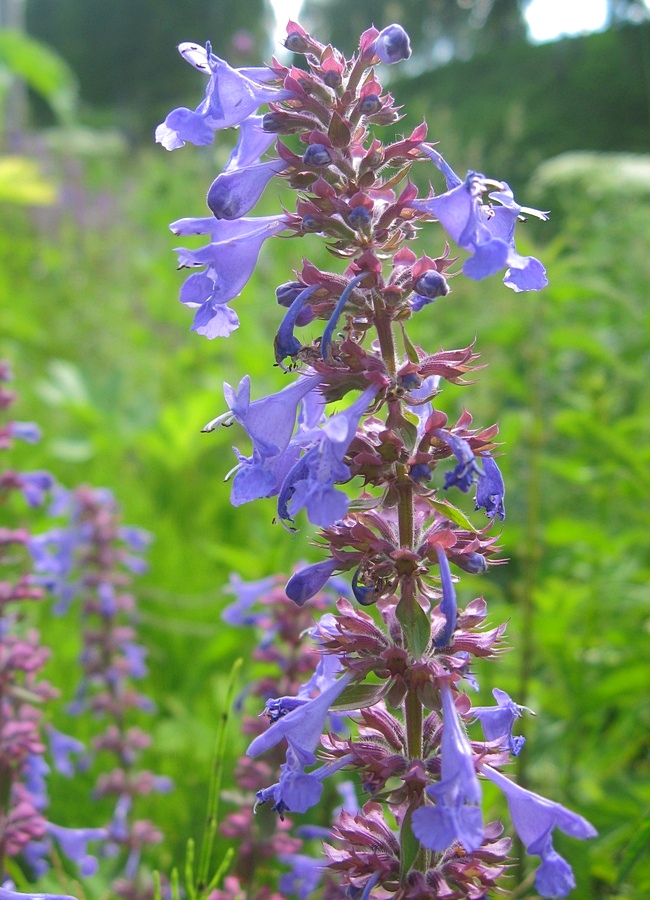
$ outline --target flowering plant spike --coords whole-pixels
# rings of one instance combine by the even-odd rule
[[[267,729],[254,728],[240,783],[256,793],[256,808],[270,804],[282,820],[321,803],[324,780],[339,771],[352,773],[362,797],[343,804],[331,828],[325,830],[324,859],[312,865],[305,853],[280,852],[293,874],[282,876],[282,895],[375,898],[478,898],[508,885],[509,840],[498,823],[483,822],[482,785],[489,780],[504,792],[514,827],[528,853],[541,858],[535,884],[542,897],[564,897],[575,884],[570,866],[552,847],[554,828],[581,839],[596,835],[586,819],[515,784],[503,771],[524,748],[513,730],[525,709],[498,688],[494,706],[473,707],[466,689],[476,689],[475,660],[497,657],[506,626],[485,628],[486,605],[482,597],[460,607],[455,588],[460,573],[478,577],[500,561],[494,523],[505,519],[505,488],[497,460],[497,425],[476,426],[466,410],[454,423],[435,404],[444,386],[465,386],[478,358],[473,346],[428,352],[408,338],[409,321],[449,294],[451,279],[462,274],[477,281],[498,274],[513,291],[541,290],[548,282],[541,262],[516,251],[515,225],[529,215],[544,220],[547,214],[518,205],[508,184],[473,171],[461,178],[428,139],[424,122],[402,137],[383,143],[376,130],[400,121],[400,109],[379,81],[378,67],[409,58],[410,40],[399,24],[365,30],[351,59],[289,21],[285,47],[301,58],[300,66],[273,61],[266,69],[233,69],[207,46],[180,44],[181,55],[208,77],[205,98],[195,110],[175,109],[156,130],[156,139],[171,151],[187,142],[208,145],[220,129],[240,128],[230,159],[207,193],[210,215],[178,220],[170,228],[177,235],[207,235],[203,248],[177,250],[181,267],[195,269],[180,287],[180,301],[195,312],[192,329],[211,339],[232,334],[250,298],[239,301],[267,239],[318,235],[340,264],[329,272],[304,258],[274,293],[283,313],[268,357],[291,379],[281,390],[260,399],[245,375],[236,389],[224,384],[226,407],[204,430],[237,421],[250,441],[250,451],[235,449],[231,502],[235,505],[276,497],[278,523],[293,531],[306,519],[316,527],[320,559],[293,572],[282,592],[273,578],[248,585],[235,575],[230,588],[237,598],[223,614],[230,624],[256,627],[270,619],[255,609],[279,594],[312,616],[315,671],[310,679],[292,681],[291,694],[266,692]],[[269,183],[284,185],[282,208],[274,215],[254,216],[253,209]],[[475,525],[453,503],[456,492],[473,493],[484,520]],[[421,197],[410,175],[416,168],[440,187]],[[212,896],[233,899],[241,887],[240,872]],[[258,653],[267,654],[279,631],[267,625]],[[285,760],[271,777],[266,760],[280,752]],[[335,611],[322,612],[328,590],[338,595]],[[249,896],[280,896],[264,889],[246,885]]]

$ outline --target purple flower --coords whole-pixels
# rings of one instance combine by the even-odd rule
[[[196,309],[195,318],[191,329],[211,339],[219,336],[227,338],[239,325],[237,314],[226,304],[241,293],[253,273],[263,242],[269,237],[283,230],[289,222],[285,214],[248,219],[218,220],[213,217],[177,220],[169,227],[176,234],[192,234],[207,233],[212,238],[211,242],[198,250],[175,249],[179,256],[179,267],[206,267],[203,272],[190,275],[181,287],[180,299],[183,304]]]
[[[22,848],[22,856],[35,878],[40,878],[46,874],[50,870],[49,859],[51,851],[51,846],[49,840],[32,840]],[[21,894],[10,894],[9,897],[25,897]],[[29,897],[35,896],[48,897],[51,895],[31,895],[30,893]],[[0,900],[4,900],[5,895],[0,892]]]
[[[435,802],[435,806],[422,806],[413,812],[412,825],[414,834],[426,848],[442,853],[457,840],[469,854],[481,846],[484,835],[480,805],[481,799],[481,790],[476,774],[471,748],[456,709],[452,691],[448,684],[444,683],[440,687],[444,721],[441,745],[441,781],[427,788],[426,792]]]
[[[231,412],[218,417],[207,424],[203,430],[211,431],[219,425],[234,420],[244,427],[253,444],[253,455],[248,459],[235,450],[239,461],[235,469],[231,501],[236,506],[256,499],[276,495],[287,473],[291,468],[299,452],[299,446],[289,446],[295,425],[298,406],[305,396],[316,389],[321,380],[319,375],[301,376],[286,388],[281,391],[255,401],[250,401],[250,376],[244,376],[236,392],[229,384],[224,383],[224,393]]]
[[[418,278],[415,284],[415,291],[414,296],[409,299],[409,304],[413,312],[419,312],[426,305],[430,304],[440,297],[445,296],[451,291],[446,279],[441,273],[434,269],[429,269]]]
[[[487,517],[492,518],[496,515],[503,521],[505,517],[505,507],[504,503],[505,489],[503,478],[497,464],[493,458],[489,456],[481,457],[482,469],[478,476],[475,503],[475,509],[485,508]]]
[[[288,371],[282,364],[286,357],[295,357],[302,348],[302,344],[293,334],[294,327],[299,323],[301,315],[307,310],[311,312],[310,308],[305,305],[310,296],[318,289],[318,285],[312,285],[305,288],[298,284],[300,290],[295,295],[288,310],[283,319],[278,329],[274,342],[275,358],[276,362],[284,371]]]
[[[41,470],[27,473],[21,473],[17,476],[18,486],[22,492],[25,499],[29,506],[34,507],[41,506],[45,499],[46,493],[53,488],[55,482],[53,476],[45,471]]]
[[[274,576],[252,582],[244,582],[238,574],[231,573],[229,584],[223,588],[223,592],[235,595],[235,601],[224,608],[221,615],[222,619],[229,624],[234,626],[249,625],[254,625],[265,619],[264,613],[251,613],[249,609],[275,586],[276,580]]]
[[[298,754],[289,746],[286,757],[286,761],[281,767],[281,775],[278,783],[268,788],[258,791],[256,795],[256,805],[273,800],[273,808],[282,818],[285,811],[304,813],[319,802],[323,789],[323,780],[340,769],[353,759],[353,754],[348,754],[309,773],[304,772],[305,763],[301,762]]]
[[[75,774],[76,768],[71,759],[71,755],[80,755],[85,753],[85,745],[80,741],[72,737],[61,732],[50,725],[47,730],[52,758],[56,771],[69,778]]]
[[[279,888],[283,896],[293,896],[301,900],[310,900],[314,895],[322,876],[325,865],[323,861],[303,854],[279,854],[278,858],[281,863],[290,866],[290,871],[281,875],[279,882]]]
[[[133,526],[121,526],[118,530],[119,537],[123,540],[132,551],[139,553],[145,552],[152,543],[153,537],[151,533],[141,528]]]
[[[371,386],[347,409],[330,417],[323,427],[307,431],[301,440],[310,446],[307,452],[299,459],[288,473],[280,490],[278,501],[278,512],[281,519],[292,522],[295,514],[304,507],[312,524],[327,527],[346,515],[349,504],[348,496],[334,488],[334,483],[347,480],[350,476],[349,468],[342,461],[355,434],[360,419],[379,390],[376,386]]]
[[[146,664],[147,650],[146,648],[132,641],[126,641],[121,644],[121,649],[127,668],[128,673],[132,678],[139,679],[143,678],[147,675],[148,671]]]
[[[297,699],[304,699],[308,701],[310,696],[314,690],[318,690],[320,694],[324,692],[336,682],[336,676],[340,674],[343,669],[343,666],[338,656],[326,653],[321,653],[320,659],[314,672],[309,681],[299,688]],[[340,730],[336,728],[333,730]]]
[[[412,208],[435,216],[458,245],[473,254],[463,265],[464,274],[475,280],[481,280],[505,268],[504,284],[516,291],[539,290],[547,285],[545,270],[539,261],[532,257],[522,257],[516,251],[514,241],[514,228],[519,217],[525,212],[545,220],[548,216],[540,211],[518,206],[507,183],[490,181],[476,172],[469,172],[465,181],[461,181],[436,150],[422,143],[421,148],[445,175],[448,189],[446,193],[423,200],[416,200],[411,203]],[[499,189],[488,196],[502,205],[482,204],[482,196],[491,186]]]
[[[242,217],[254,207],[261,196],[266,186],[273,176],[282,172],[287,166],[282,160],[276,159],[245,167],[236,169],[227,169],[218,176],[212,184],[207,195],[207,204],[217,218],[222,219],[232,220]]]
[[[280,391],[254,401],[250,401],[250,376],[243,377],[236,392],[228,383],[224,383],[224,395],[234,419],[245,429],[254,446],[264,456],[276,456],[287,448],[293,435],[298,407],[305,395],[317,388],[321,380],[320,375],[301,375],[296,380]],[[203,430],[211,430],[210,424]]]
[[[87,848],[88,841],[104,840],[109,836],[106,828],[68,828],[48,823],[47,830],[50,835],[55,838],[64,854],[72,861],[78,864],[82,875],[87,876],[95,874],[98,868],[97,859],[88,853]]]
[[[446,621],[444,629],[441,635],[435,642],[435,646],[439,648],[448,646],[451,642],[456,625],[457,613],[457,600],[447,556],[444,549],[436,544],[436,552],[438,557],[443,595],[442,600],[440,605],[441,611],[445,616]]]
[[[12,438],[22,440],[27,443],[34,444],[39,442],[41,438],[41,432],[39,427],[35,423],[29,422],[19,422],[13,421],[8,424],[8,431]]]
[[[42,812],[47,806],[49,802],[47,792],[46,777],[50,770],[48,765],[39,753],[29,753],[25,759],[24,768],[24,783],[34,806],[37,810]]]
[[[238,140],[226,164],[224,171],[229,171],[246,168],[260,161],[262,155],[276,139],[276,135],[266,132],[262,127],[263,116],[250,116],[240,124]]]
[[[502,740],[503,745],[515,756],[519,754],[525,742],[525,738],[521,736],[512,736],[512,730],[515,720],[521,717],[522,710],[527,708],[514,703],[505,691],[495,688],[492,693],[497,703],[497,707],[475,707],[472,711],[481,724],[486,741]]]
[[[382,63],[391,64],[410,58],[411,50],[409,38],[406,32],[400,24],[392,24],[382,29],[375,41],[374,51]]]
[[[442,429],[435,429],[433,434],[449,446],[458,460],[458,464],[453,471],[445,474],[445,489],[455,486],[465,493],[469,491],[481,473],[470,445],[464,440],[453,434]]]
[[[351,672],[347,672],[317,697],[301,704],[276,720],[266,732],[254,739],[246,751],[248,756],[254,757],[269,750],[284,738],[302,766],[314,763],[316,759],[314,752],[319,742],[330,707],[353,678]]]
[[[186,108],[177,108],[168,115],[163,123],[156,128],[155,139],[169,150],[177,149],[188,141],[196,145],[204,145],[212,143],[215,131],[240,124],[263,104],[284,99],[290,96],[289,92],[269,87],[262,82],[274,77],[272,71],[263,69],[247,70],[232,69],[225,61],[212,54],[210,44],[204,48],[196,44],[187,42],[179,45],[179,52],[191,65],[210,76],[205,97],[194,112]]]
[[[555,828],[572,837],[586,839],[597,836],[597,832],[586,819],[558,804],[520,787],[489,766],[482,764],[479,770],[503,791],[507,800],[513,824],[528,853],[541,856],[542,862],[536,873],[536,887],[541,896],[549,898],[565,897],[576,886],[571,867],[553,848],[552,833]]]
[[[295,573],[289,580],[285,589],[286,595],[300,607],[309,599],[319,592],[327,583],[330,577],[339,564],[335,559],[331,558],[324,561],[307,566]]]

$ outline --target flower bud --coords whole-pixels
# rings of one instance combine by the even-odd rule
[[[362,114],[366,116],[370,116],[380,111],[382,106],[379,96],[373,94],[369,94],[361,100],[359,105],[359,109]]]
[[[488,564],[486,559],[482,554],[475,552],[470,552],[456,555],[451,557],[452,562],[460,569],[471,574],[484,574],[488,568]]]
[[[431,468],[425,463],[419,463],[410,467],[410,476],[413,481],[417,483],[421,483],[428,482],[431,478]]]
[[[408,59],[411,54],[411,50],[409,38],[402,26],[398,24],[391,24],[382,30],[376,39],[375,48],[375,53],[381,61],[388,64],[392,64],[404,59]]]
[[[289,308],[298,295],[304,289],[303,285],[296,281],[292,281],[281,284],[277,287],[275,292],[277,303],[285,308]]]
[[[364,230],[370,225],[372,217],[370,210],[362,206],[357,206],[350,211],[348,218],[350,226],[356,230]]]
[[[272,133],[281,132],[284,122],[284,117],[279,113],[271,112],[265,114],[262,119],[262,127],[263,131]]]
[[[292,32],[287,37],[284,43],[284,45],[289,51],[297,53],[304,53],[309,49],[309,45],[305,37],[298,32]]]
[[[320,233],[323,229],[323,224],[314,216],[308,214],[302,218],[301,228],[303,232],[312,233]]]
[[[429,269],[420,276],[415,283],[415,291],[419,294],[429,299],[434,299],[448,294],[450,289],[446,280],[442,274],[434,269]]]
[[[334,70],[329,70],[323,75],[323,80],[324,84],[328,87],[336,90],[341,86],[342,82],[342,78],[340,73]]]
[[[314,143],[309,146],[303,155],[302,160],[305,165],[317,167],[323,167],[329,165],[332,160],[329,150],[325,145],[318,143]]]
[[[375,588],[373,584],[367,585],[363,585],[359,583],[360,577],[360,568],[358,568],[353,575],[352,582],[352,587],[353,595],[360,605],[367,606],[373,605],[378,599],[375,595]]]

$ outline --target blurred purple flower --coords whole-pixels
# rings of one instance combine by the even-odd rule
[[[324,862],[304,854],[278,854],[278,861],[289,866],[290,871],[281,875],[279,882],[279,889],[284,897],[292,896],[300,900],[310,900],[314,895],[323,874]]]
[[[109,832],[104,828],[68,828],[48,823],[47,828],[48,833],[56,839],[64,855],[74,862],[78,864],[81,874],[87,877],[96,873],[98,866],[97,858],[88,853],[87,846],[90,841],[106,840]]]
[[[47,729],[50,749],[55,770],[66,777],[73,777],[76,771],[76,767],[70,757],[74,755],[80,756],[85,753],[85,745],[80,741],[72,737],[61,732],[57,729],[50,725]]]
[[[29,506],[34,507],[41,506],[45,499],[47,492],[53,488],[55,482],[53,476],[45,471],[41,470],[25,473],[21,473],[17,476],[18,486]]]
[[[6,880],[0,888],[0,900],[77,900],[70,895],[35,893],[31,891],[27,894],[13,890],[14,884]]]
[[[254,582],[244,582],[237,573],[231,573],[229,584],[224,587],[223,592],[235,595],[235,601],[224,608],[221,615],[223,620],[229,624],[236,626],[257,624],[265,619],[265,614],[261,612],[254,613],[250,612],[251,608],[275,586],[276,580],[274,575]]]
[[[12,438],[22,440],[27,443],[34,444],[39,442],[41,438],[41,430],[35,423],[29,422],[19,422],[13,421],[8,423],[8,431]]]

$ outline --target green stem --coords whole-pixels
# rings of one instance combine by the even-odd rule
[[[396,373],[397,367],[395,343],[392,328],[392,322],[382,298],[379,294],[373,292],[374,322],[376,328],[381,351],[381,355],[390,376],[394,377]]]
[[[422,731],[423,719],[423,711],[421,702],[414,691],[409,691],[406,697],[405,708],[407,748],[408,755],[410,760],[421,759],[423,751]]]
[[[397,484],[399,493],[398,514],[398,518],[400,542],[400,547],[412,549],[414,540],[414,520],[413,497],[413,484],[409,476],[405,466],[402,466],[403,471],[399,472]]]

